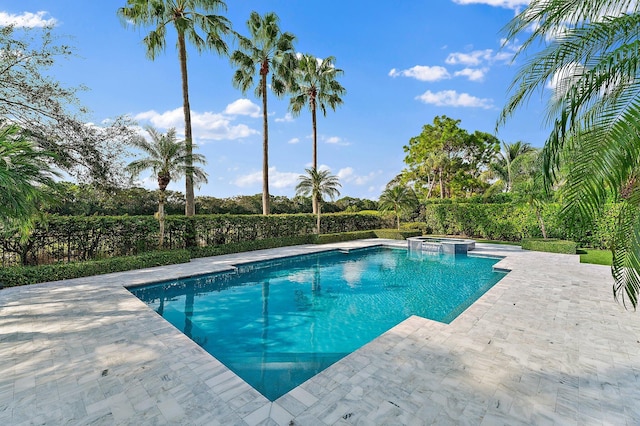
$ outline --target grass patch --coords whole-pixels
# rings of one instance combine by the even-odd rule
[[[580,255],[580,262],[585,263],[612,266],[612,252],[609,250],[587,249],[580,249],[576,252]]]

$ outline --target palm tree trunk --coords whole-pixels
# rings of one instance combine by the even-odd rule
[[[263,64],[261,72],[261,86],[263,109],[263,192],[262,197],[263,211],[263,215],[270,215],[269,181],[268,160],[268,124],[267,101],[267,82],[268,64]]]
[[[312,167],[314,171],[317,171],[317,132],[316,109],[316,105],[315,96],[311,96],[310,102],[312,117],[313,144],[312,163]],[[315,215],[318,211],[318,202],[317,195],[312,196],[312,204],[313,212]]]
[[[397,229],[400,230],[400,218],[399,213],[397,207],[397,205],[394,210],[395,210],[395,212],[397,220]]]
[[[317,234],[320,235],[321,219],[321,207],[318,203],[317,218]]]
[[[444,193],[443,176],[443,172],[442,168],[439,168],[439,179],[440,191],[440,195],[441,199],[444,199]]]
[[[159,233],[159,248],[161,249],[163,248],[165,231],[165,214],[164,210],[165,198],[165,192],[161,191],[160,193],[158,209]]]
[[[543,236],[543,239],[547,240],[547,235],[545,225],[540,211],[537,207],[536,210],[536,215],[539,222],[541,231]]]
[[[192,157],[193,147],[191,119],[189,99],[188,88],[188,80],[186,56],[186,47],[184,33],[178,32],[179,57],[182,80],[183,102],[183,107],[185,123],[185,128],[186,162],[186,169],[185,178],[186,184],[185,193],[186,197],[185,210],[185,216],[193,216],[195,212],[193,177],[193,166]]]

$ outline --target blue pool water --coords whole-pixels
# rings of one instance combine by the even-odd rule
[[[409,252],[405,249],[377,248],[346,252],[334,251],[242,265],[233,273],[220,273],[130,289],[130,291],[269,399],[273,401],[343,357],[354,351],[412,315],[448,323],[503,277],[506,273],[493,271],[492,266],[500,259],[465,255],[427,254]]]

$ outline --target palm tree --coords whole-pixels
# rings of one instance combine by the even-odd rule
[[[150,141],[141,137],[133,140],[132,145],[142,151],[147,156],[134,161],[127,165],[126,170],[135,178],[143,171],[151,169],[157,178],[159,188],[158,211],[157,216],[160,228],[159,247],[163,247],[165,228],[165,221],[164,206],[166,199],[166,189],[171,180],[179,178],[186,175],[190,169],[195,184],[207,183],[207,174],[199,167],[193,164],[207,164],[203,155],[190,153],[191,166],[187,166],[188,162],[187,148],[184,143],[176,140],[176,132],[174,128],[170,129],[166,134],[162,134],[149,125],[145,129],[150,137]]]
[[[505,192],[510,192],[513,188],[514,173],[513,166],[514,161],[519,157],[535,150],[530,144],[518,140],[517,142],[513,143],[502,142],[502,149],[496,156],[495,161],[490,164],[491,171],[503,182]]]
[[[551,85],[554,89],[548,112],[552,129],[541,155],[546,186],[553,184],[561,170],[567,174],[562,194],[569,210],[577,210],[584,218],[592,218],[600,214],[602,202],[612,193],[620,199],[623,206],[618,219],[613,246],[614,295],[625,303],[625,292],[633,307],[637,307],[640,288],[640,178],[640,63],[637,59],[637,45],[639,41],[640,3],[628,0],[587,0],[576,2],[560,0],[532,0],[529,6],[506,26],[507,43],[526,36],[521,52],[538,43],[545,47],[531,58],[519,71],[512,85],[513,92],[500,117],[498,124],[502,123],[535,92]]]
[[[49,162],[55,158],[52,153],[38,150],[25,133],[17,125],[9,125],[0,128],[0,200],[0,228],[17,224],[21,231],[27,231],[31,219],[40,212],[41,203],[52,198],[44,189],[48,188],[55,189],[56,185],[54,177],[59,175],[51,169]]]
[[[396,217],[397,225],[397,229],[400,230],[400,217],[401,213],[413,209],[417,206],[418,202],[415,192],[407,186],[401,185],[395,185],[384,190],[379,199],[379,209],[383,211],[389,211],[393,210]]]
[[[238,67],[233,78],[233,85],[238,88],[244,93],[253,86],[256,73],[261,77],[255,89],[255,96],[262,99],[263,119],[263,214],[267,216],[270,212],[270,204],[268,174],[268,141],[267,76],[271,73],[271,89],[278,97],[283,96],[286,91],[286,82],[290,80],[295,61],[293,46],[294,36],[288,32],[282,33],[278,25],[279,19],[275,13],[267,13],[262,18],[255,10],[251,14],[247,24],[251,39],[238,35],[239,49],[233,52],[231,59],[232,63]]]
[[[323,196],[326,195],[333,201],[340,193],[338,189],[341,185],[337,176],[331,174],[329,170],[319,170],[311,168],[305,169],[306,175],[299,175],[299,182],[296,187],[296,195],[309,196],[318,200],[317,221],[317,234],[320,234],[321,214],[321,205],[323,201]]]
[[[312,118],[312,129],[313,145],[312,168],[317,170],[317,126],[316,113],[318,107],[326,118],[327,106],[335,111],[336,107],[343,103],[342,97],[346,92],[345,88],[335,79],[344,72],[334,66],[335,58],[331,56],[320,60],[309,54],[299,56],[290,89],[292,96],[290,100],[290,110],[293,116],[298,116],[305,105],[309,107]],[[317,213],[318,200],[313,199],[313,213]]]
[[[221,9],[226,11],[226,4],[221,0],[127,0],[127,6],[118,9],[117,14],[125,25],[132,24],[136,27],[149,26],[155,27],[143,40],[147,50],[147,56],[152,60],[165,49],[167,27],[173,24],[177,33],[177,45],[182,81],[183,107],[185,125],[186,165],[185,175],[186,187],[186,200],[185,213],[187,217],[195,215],[193,165],[191,160],[193,145],[190,105],[189,103],[186,44],[187,40],[200,52],[206,49],[214,49],[218,54],[226,55],[228,51],[227,45],[221,36],[228,35],[231,31],[230,23],[226,17],[212,14]]]

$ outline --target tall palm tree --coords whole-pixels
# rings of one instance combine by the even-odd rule
[[[533,56],[519,71],[512,85],[513,93],[503,110],[498,125],[502,123],[535,92],[542,90],[550,84],[554,89],[548,109],[551,131],[542,153],[544,175],[547,186],[552,184],[561,170],[566,173],[563,196],[569,210],[575,209],[587,218],[599,215],[601,204],[612,193],[621,199],[623,207],[618,219],[613,248],[614,295],[625,303],[625,293],[633,306],[637,307],[640,288],[640,160],[640,66],[636,48],[640,40],[640,3],[629,0],[586,0],[575,2],[560,0],[532,0],[529,6],[512,20],[505,29],[507,42],[526,37],[521,52],[541,43],[544,48]]]
[[[502,142],[502,150],[498,153],[497,153],[495,161],[489,165],[492,170],[504,184],[505,192],[509,192],[512,190],[513,186],[514,173],[513,166],[514,161],[520,156],[535,150],[529,143],[518,141],[513,143]]]
[[[154,60],[158,54],[165,50],[167,26],[173,25],[177,33],[177,45],[182,81],[183,107],[185,127],[186,163],[185,177],[186,185],[186,202],[185,211],[186,217],[195,215],[193,166],[191,158],[193,143],[190,106],[189,101],[186,45],[188,40],[199,53],[206,49],[212,49],[222,55],[227,55],[228,47],[222,37],[231,33],[231,26],[228,18],[213,13],[219,10],[226,10],[226,4],[221,0],[127,0],[127,6],[118,9],[117,14],[125,25],[132,24],[136,27],[150,26],[155,27],[143,40],[147,50],[148,59]]]
[[[49,188],[55,189],[56,185],[54,178],[59,175],[51,169],[50,161],[56,157],[51,153],[38,150],[35,144],[29,140],[28,136],[16,125],[10,125],[0,128],[0,201],[0,228],[12,225],[17,225],[21,231],[27,231],[30,220],[40,211],[41,203],[51,198],[44,189]]]
[[[176,132],[174,128],[170,129],[166,134],[162,134],[152,127],[148,125],[145,129],[149,135],[150,140],[141,137],[133,140],[132,145],[143,152],[146,156],[127,165],[126,169],[133,177],[137,177],[143,171],[151,169],[156,177],[159,189],[158,210],[157,216],[160,228],[159,239],[159,247],[163,247],[165,228],[165,219],[164,206],[166,199],[166,189],[171,180],[186,176],[188,170],[191,171],[195,185],[207,182],[207,175],[204,170],[193,164],[207,164],[203,155],[191,153],[188,157],[186,145],[176,139]],[[192,162],[188,166],[188,160]]]
[[[304,107],[308,106],[311,113],[313,145],[312,168],[317,170],[317,125],[316,114],[318,107],[326,118],[327,106],[333,110],[343,103],[341,96],[345,96],[346,90],[335,78],[343,74],[343,70],[335,68],[335,58],[330,56],[321,60],[309,54],[305,54],[298,57],[297,66],[293,74],[290,90],[292,96],[290,100],[290,110],[293,116],[298,116]],[[313,213],[317,213],[318,200],[313,199]]]
[[[290,75],[295,65],[295,59],[293,46],[294,36],[287,32],[281,32],[279,25],[279,19],[275,13],[266,13],[263,17],[254,11],[247,22],[250,38],[238,35],[239,49],[233,52],[231,59],[232,63],[238,67],[233,78],[233,85],[245,92],[254,86],[254,80],[256,73],[260,76],[259,81],[255,88],[255,96],[262,99],[263,121],[263,214],[267,216],[270,212],[270,204],[268,174],[268,120],[267,97],[268,89],[267,78],[271,72],[271,90],[279,97],[283,96],[286,91],[286,82],[291,79]]]
[[[400,230],[400,217],[401,213],[417,207],[418,201],[415,192],[410,187],[403,185],[395,185],[384,190],[379,199],[379,209],[383,211],[393,211],[397,222],[397,229]]]
[[[338,189],[341,185],[337,176],[331,174],[329,170],[319,170],[311,168],[305,169],[306,175],[299,175],[299,182],[296,187],[296,195],[309,196],[318,200],[317,221],[317,233],[320,234],[321,216],[321,205],[323,201],[323,196],[328,196],[332,201],[341,194]]]

